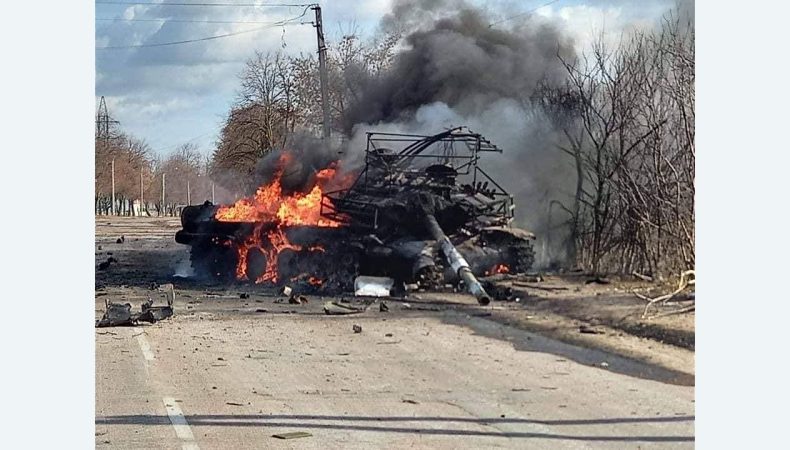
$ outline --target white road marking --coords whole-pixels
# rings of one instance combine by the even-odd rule
[[[185,442],[182,443],[182,450],[199,450],[199,446],[194,441],[194,436],[188,423],[175,399],[171,397],[165,397],[163,400],[169,418],[178,438]]]
[[[144,334],[137,335],[138,342],[144,357],[146,361],[154,361],[154,355],[146,338]]]

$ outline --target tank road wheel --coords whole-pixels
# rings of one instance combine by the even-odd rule
[[[265,274],[267,265],[267,258],[263,251],[258,248],[252,248],[247,251],[247,264],[246,273],[248,280],[254,282],[259,278]]]
[[[535,254],[531,242],[523,242],[511,247],[508,252],[509,253],[510,269],[511,273],[526,273],[531,269],[535,259]]]

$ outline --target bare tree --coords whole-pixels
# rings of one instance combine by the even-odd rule
[[[614,48],[608,48],[602,36],[594,43],[591,53],[578,60],[568,61],[561,58],[568,75],[566,85],[557,89],[543,89],[540,94],[544,109],[554,116],[566,139],[557,146],[570,157],[577,170],[577,188],[570,207],[564,207],[570,218],[568,222],[572,241],[569,253],[582,266],[593,272],[606,271],[661,273],[685,270],[694,265],[694,35],[693,24],[681,24],[675,15],[669,14],[659,30],[633,33]]]
[[[198,202],[203,201],[197,197],[202,175],[204,171],[203,164],[204,159],[195,144],[187,143],[177,148],[174,152],[159,161],[153,173],[154,181],[150,189],[151,195],[156,200],[156,207],[160,214],[169,215],[176,215],[179,207],[191,203],[193,191],[195,195],[194,200]],[[162,204],[162,175],[165,175],[165,204]]]
[[[97,214],[135,215],[134,200],[140,198],[140,178],[142,173],[144,177],[151,172],[151,163],[150,148],[146,142],[119,132],[111,139],[96,139],[95,150],[95,205]],[[112,204],[113,180],[113,171],[114,177],[115,204]]]
[[[248,184],[257,163],[265,155],[273,150],[286,147],[295,130],[316,134],[320,131],[322,116],[318,63],[314,55],[304,54],[294,57],[286,57],[279,53],[257,53],[247,63],[240,76],[241,84],[237,100],[233,105],[223,128],[210,164],[211,175],[226,188],[236,192],[248,192],[256,187]],[[329,43],[329,97],[332,129],[339,129],[346,106],[356,94],[362,80],[388,67],[398,37],[384,36],[365,43],[361,41],[355,28],[351,27],[338,41]]]

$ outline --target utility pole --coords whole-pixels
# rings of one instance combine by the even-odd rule
[[[165,174],[163,171],[162,176],[162,206],[161,210],[163,217],[165,214]]]
[[[112,215],[116,215],[115,212],[115,203],[116,199],[115,190],[115,176],[114,163],[114,159],[112,159],[111,162],[111,187],[112,195],[111,193],[112,209]]]
[[[319,73],[322,105],[323,127],[323,138],[327,139],[331,136],[330,123],[330,114],[328,92],[328,80],[326,62],[326,48],[324,35],[322,25],[321,7],[317,4],[311,7],[315,12],[315,22],[314,27],[316,28],[318,45]]]
[[[187,205],[191,205],[190,185],[189,179],[187,179]]]
[[[140,172],[140,216],[142,216],[144,207],[144,199],[143,178],[143,169],[141,165]]]
[[[211,190],[212,198],[211,200],[212,204],[215,204],[215,185],[213,181],[212,184],[212,188]]]

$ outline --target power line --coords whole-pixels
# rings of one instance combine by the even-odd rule
[[[186,40],[160,43],[146,44],[141,44],[122,46],[114,46],[96,47],[97,50],[120,49],[146,48],[153,47],[159,47],[177,45],[212,40],[260,31],[270,28],[278,27],[293,24],[302,24],[313,23],[311,22],[294,22],[297,20],[305,16],[309,8],[305,8],[301,15],[288,19],[273,23],[271,25],[252,29],[212,36]]]
[[[140,48],[159,47],[177,45],[212,40],[249,33],[260,31],[270,28],[284,26],[285,24],[275,25],[236,32],[228,33],[220,35],[194,39],[151,44],[143,44],[123,46],[114,46],[96,47],[97,50],[118,49],[127,49]]]
[[[256,24],[275,25],[279,25],[281,22],[257,21],[232,21],[210,20],[197,20],[175,19],[164,18],[144,19],[107,18],[96,18],[95,21],[106,21],[129,22],[163,22],[165,21],[169,23],[196,23],[219,24]]]
[[[504,18],[504,19],[490,23],[488,28],[491,28],[496,25],[515,19],[521,17],[530,15],[539,9],[550,5],[561,0],[552,0],[539,6],[519,14]]]
[[[157,2],[128,2],[106,1],[95,1],[96,4],[113,5],[140,5],[163,6],[188,6],[211,7],[304,7],[313,5],[311,4],[295,4],[273,3],[264,3],[260,4],[250,3],[242,4],[244,3],[190,3],[172,2],[174,3],[165,2],[161,3]]]

